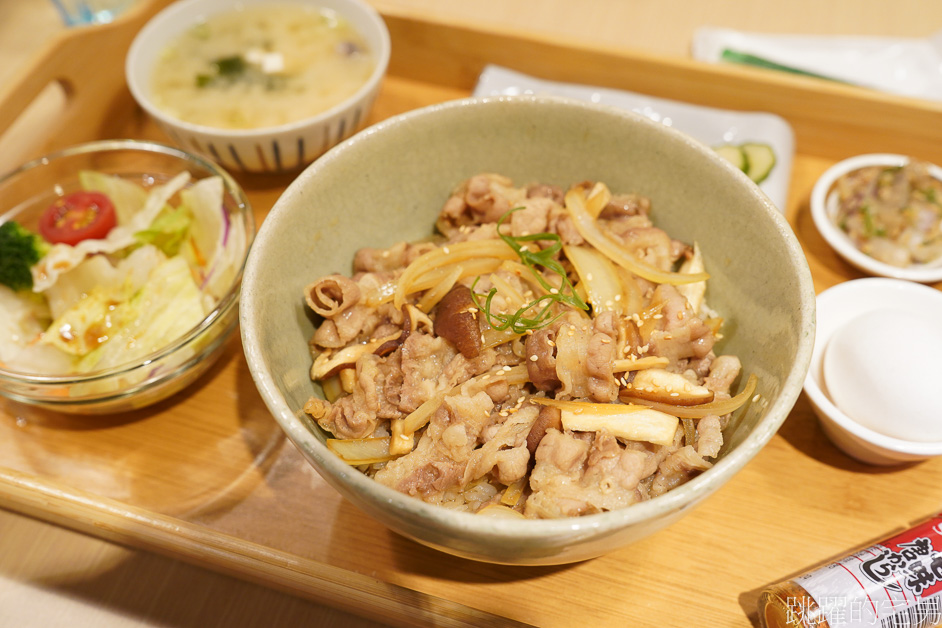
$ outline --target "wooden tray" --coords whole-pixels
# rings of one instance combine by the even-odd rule
[[[534,568],[492,566],[449,557],[396,536],[348,504],[309,467],[283,436],[257,394],[235,337],[221,360],[190,389],[155,407],[127,415],[75,418],[0,400],[0,506],[112,540],[159,552],[395,625],[571,625],[574,621],[599,626],[747,626],[754,622],[758,589],[941,508],[942,459],[888,470],[867,467],[850,460],[826,441],[803,395],[779,433],[757,457],[724,488],[675,525],[615,554],[571,566]],[[786,215],[806,250],[818,291],[859,276],[829,249],[813,228],[806,202],[815,179],[835,159],[860,152],[895,151],[942,163],[942,108],[935,104],[898,98],[817,80],[741,68],[712,66],[538,39],[520,33],[491,32],[386,13],[394,47],[390,71],[370,123],[424,105],[468,95],[485,63],[496,63],[545,78],[616,87],[710,106],[775,112],[792,123],[798,142]],[[51,43],[19,79],[0,91],[0,133],[12,125],[51,81],[63,86],[64,104],[43,126],[48,131],[22,150],[27,157],[80,141],[114,137],[164,138],[135,106],[123,82],[123,53],[137,29],[167,0],[153,0],[113,25],[71,32]],[[291,178],[240,176],[261,221]]]

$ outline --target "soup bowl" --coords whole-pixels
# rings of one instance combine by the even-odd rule
[[[261,228],[247,266],[241,305],[241,331],[249,368],[267,407],[303,455],[332,486],[365,512],[402,535],[451,554],[487,562],[530,565],[574,562],[616,550],[677,520],[742,469],[774,435],[797,399],[809,364],[814,334],[814,293],[807,263],[787,222],[754,183],[705,146],[676,131],[632,113],[591,104],[546,97],[504,97],[453,101],[421,109],[384,121],[333,149],[302,173],[281,196]],[[706,300],[729,321],[716,352],[738,354],[745,373],[758,375],[758,395],[726,431],[726,443],[713,467],[667,493],[619,510],[559,519],[502,519],[448,510],[385,487],[345,463],[324,444],[329,436],[302,412],[307,400],[324,394],[310,379],[311,356],[308,344],[316,325],[305,309],[303,288],[317,277],[336,272],[349,274],[354,253],[361,247],[381,247],[428,237],[441,207],[457,183],[480,172],[500,173],[520,182],[567,184],[587,180],[605,182],[614,191],[635,192],[651,198],[653,222],[676,238],[700,244],[710,277]]]
[[[384,21],[371,6],[361,0],[281,0],[280,4],[291,4],[331,12],[347,22],[363,38],[375,64],[372,72],[361,86],[345,100],[321,112],[293,122],[256,128],[230,129],[192,123],[169,114],[156,104],[151,81],[155,65],[169,44],[187,30],[219,14],[271,3],[266,0],[243,0],[236,4],[229,0],[181,0],[172,4],[152,18],[136,36],[128,52],[125,67],[126,81],[135,100],[168,136],[181,147],[205,155],[229,170],[259,173],[297,172],[333,146],[351,136],[365,124],[387,68],[390,54],[390,39]]]

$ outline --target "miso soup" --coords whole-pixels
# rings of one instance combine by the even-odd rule
[[[286,124],[324,112],[353,95],[368,79],[375,68],[376,60],[362,36],[343,18],[333,11],[294,4],[265,3],[217,14],[192,27],[170,43],[160,54],[152,74],[151,91],[156,105],[167,114],[190,123],[228,129],[249,129]]]

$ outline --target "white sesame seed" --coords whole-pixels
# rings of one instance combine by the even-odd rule
[[[529,357],[529,358],[530,361],[535,362],[539,360],[538,355],[534,354]]]

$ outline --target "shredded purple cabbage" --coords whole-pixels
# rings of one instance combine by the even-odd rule
[[[230,227],[230,218],[224,206],[221,207],[224,219],[224,228],[222,242],[224,248],[227,244]]]

